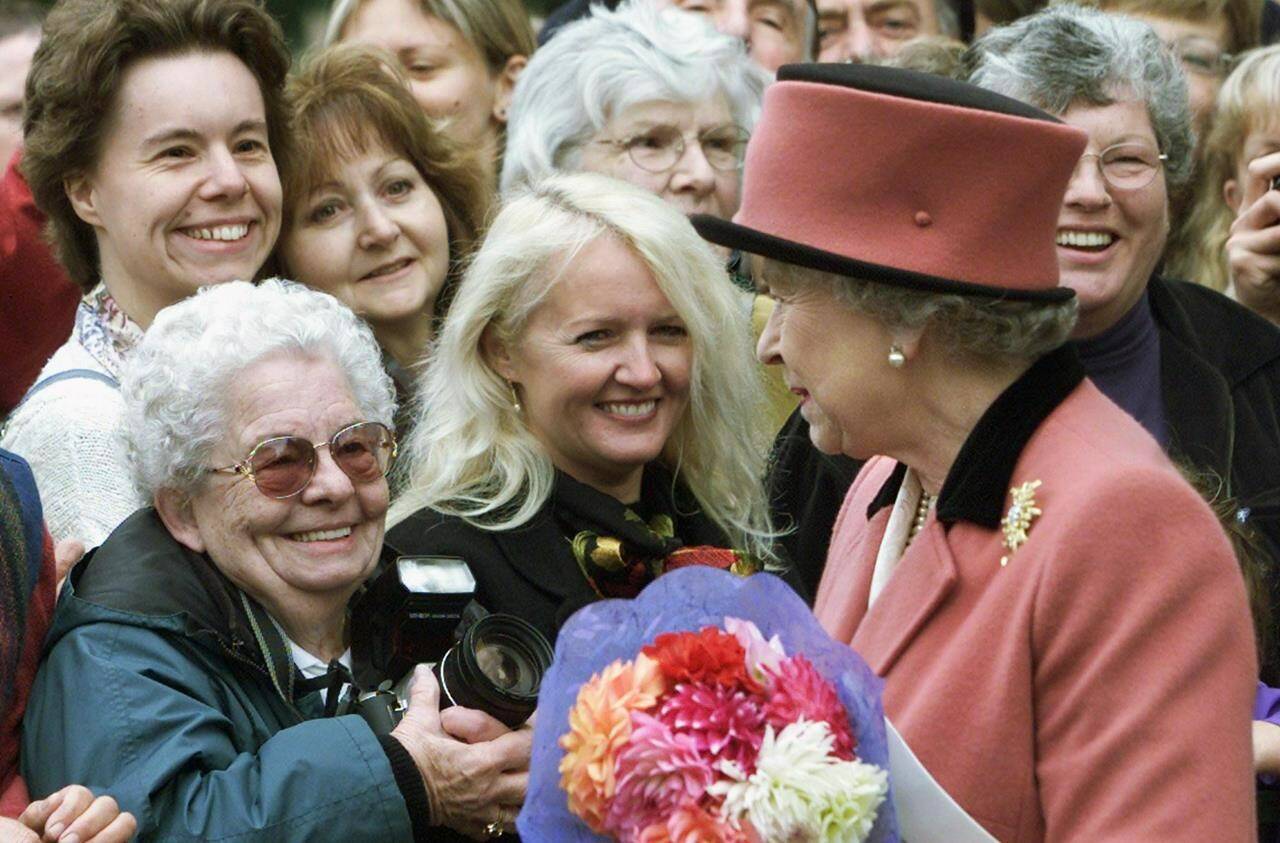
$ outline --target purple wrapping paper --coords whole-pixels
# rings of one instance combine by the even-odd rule
[[[635,600],[610,600],[593,603],[575,613],[560,631],[551,668],[542,681],[537,712],[528,795],[516,822],[520,836],[529,843],[592,843],[609,839],[591,832],[581,820],[568,811],[566,794],[559,788],[560,736],[568,730],[568,713],[582,684],[613,661],[633,659],[643,646],[665,631],[696,630],[709,625],[723,627],[725,616],[753,621],[767,639],[777,634],[788,655],[804,654],[834,686],[847,710],[858,740],[857,753],[862,760],[889,769],[881,696],[882,682],[852,649],[829,638],[807,606],[781,579],[767,573],[744,578],[723,571],[704,567],[689,567],[669,572],[651,583]],[[896,843],[899,838],[890,782],[890,793],[881,807],[869,840],[875,843]]]

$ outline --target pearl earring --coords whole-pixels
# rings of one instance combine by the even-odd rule
[[[895,343],[891,347],[888,354],[888,364],[895,368],[902,368],[905,364],[906,358],[902,348],[899,344]]]
[[[508,381],[508,386],[511,394],[513,410],[518,414],[523,410],[519,395],[513,382]]]

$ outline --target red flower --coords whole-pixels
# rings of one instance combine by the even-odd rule
[[[643,647],[643,653],[658,662],[662,674],[672,683],[696,683],[713,684],[759,691],[761,686],[746,673],[745,652],[737,638],[715,627],[707,626],[697,633],[689,632],[665,633],[657,636],[653,644]]]
[[[766,722],[779,732],[788,724],[803,719],[813,722],[826,721],[834,738],[833,754],[844,760],[855,759],[856,739],[852,732],[847,713],[831,685],[803,655],[797,655],[778,662],[778,666],[764,668],[774,679],[771,692],[765,702],[764,711]]]

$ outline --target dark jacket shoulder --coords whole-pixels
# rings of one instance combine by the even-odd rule
[[[1280,381],[1280,329],[1269,321],[1224,295],[1205,286],[1184,281],[1154,277],[1149,285],[1150,298],[1156,321],[1166,335],[1171,335],[1192,348],[1233,386],[1258,375]]]

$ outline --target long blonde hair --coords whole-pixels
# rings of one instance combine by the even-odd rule
[[[1254,129],[1263,127],[1280,116],[1280,45],[1250,51],[1228,77],[1219,91],[1210,129],[1201,151],[1201,164],[1190,212],[1185,215],[1172,240],[1167,258],[1167,274],[1202,284],[1222,292],[1228,290],[1230,279],[1225,250],[1230,228],[1236,216],[1223,196],[1223,184],[1235,175],[1246,137]]]
[[[680,212],[648,191],[592,173],[551,175],[506,202],[467,271],[420,384],[418,421],[406,445],[409,481],[388,515],[392,526],[424,507],[462,518],[482,529],[502,531],[528,523],[551,494],[555,471],[550,458],[514,408],[508,384],[483,358],[482,337],[490,326],[509,349],[514,347],[530,316],[580,250],[599,237],[616,237],[643,259],[658,286],[686,325],[693,353],[689,405],[659,457],[692,491],[704,513],[726,534],[732,544],[770,561],[773,535],[762,479],[769,432],[764,428],[763,391],[751,353],[748,303],[727,279],[721,261]]]

